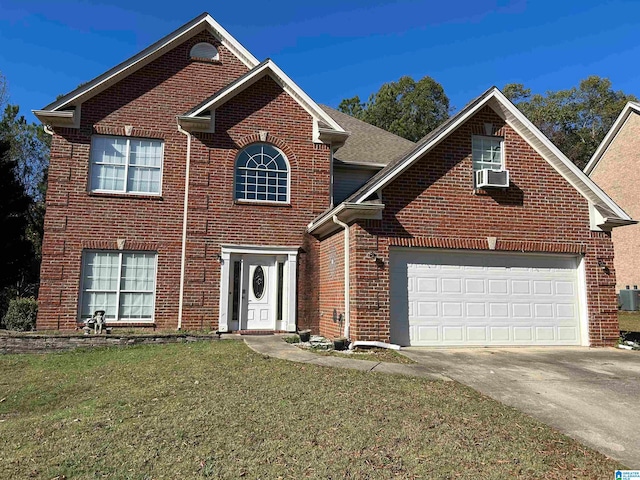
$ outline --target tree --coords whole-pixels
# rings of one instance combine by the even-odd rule
[[[403,76],[396,82],[386,83],[375,93],[370,96],[366,104],[361,102],[358,96],[343,100],[337,108],[343,112],[410,140],[417,141],[435,128],[449,117],[449,100],[440,84],[430,77],[426,76],[417,82],[409,76]]]
[[[0,230],[2,234],[0,238],[0,318],[3,318],[9,299],[19,293],[16,287],[24,283],[33,258],[33,246],[26,236],[28,221],[28,212],[32,202],[16,175],[16,162],[11,159],[10,152],[10,142],[6,141],[0,141]]]
[[[50,138],[44,131],[43,127],[27,121],[19,112],[19,106],[7,104],[8,97],[5,78],[0,74],[0,108],[2,112],[0,119],[0,142],[2,149],[0,161],[0,226],[7,243],[0,241],[0,316],[1,319],[9,299],[18,296],[36,296],[39,282],[39,271],[44,223],[45,198],[49,155]],[[25,250],[25,241],[29,248]]]
[[[579,86],[567,90],[549,91],[544,95],[539,94],[531,95],[531,91],[520,84],[507,84],[502,91],[548,138],[580,168],[584,167],[627,102],[637,100],[635,96],[626,94],[621,91],[614,91],[608,79],[595,76],[590,76],[580,82]]]

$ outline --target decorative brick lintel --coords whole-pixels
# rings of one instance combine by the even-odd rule
[[[134,126],[128,136],[125,130],[125,125],[118,127],[107,125],[94,125],[93,130],[95,134],[105,135],[124,136],[148,138],[163,139],[164,137],[163,132],[138,128]]]
[[[110,250],[118,250],[118,244],[117,239],[113,239],[106,239],[84,240],[82,242],[82,248],[85,249]],[[153,251],[157,251],[159,248],[159,244],[154,242],[148,242],[125,239],[124,250]]]
[[[390,246],[454,249],[481,250],[489,250],[488,243],[486,238],[477,239],[463,238],[423,237],[416,237],[412,238],[392,238],[390,241]],[[503,240],[497,239],[495,251],[536,252],[585,254],[587,250],[587,246],[582,243],[561,243]]]

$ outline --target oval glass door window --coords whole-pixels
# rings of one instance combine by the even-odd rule
[[[261,299],[264,293],[265,287],[265,279],[264,272],[262,266],[258,265],[254,271],[252,282],[254,297],[257,299]]]

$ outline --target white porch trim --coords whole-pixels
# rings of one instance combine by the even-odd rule
[[[229,332],[229,287],[231,271],[231,255],[266,255],[279,257],[284,259],[283,286],[283,318],[281,323],[276,318],[276,328],[285,329],[289,331],[296,331],[297,295],[297,258],[300,247],[294,246],[266,246],[244,245],[221,245],[221,268],[220,287],[218,332]]]

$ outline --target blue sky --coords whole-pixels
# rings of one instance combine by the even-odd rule
[[[22,112],[35,121],[29,110],[39,108],[126,59],[206,10],[260,60],[270,57],[317,102],[337,106],[341,99],[358,95],[364,100],[384,83],[409,74],[417,80],[427,74],[442,84],[455,111],[492,85],[519,82],[536,92],[569,88],[591,74],[610,78],[614,89],[640,96],[640,5],[639,1],[507,0],[438,1],[328,0],[309,2],[277,0],[222,2],[192,0],[179,2],[64,0],[60,1],[0,0],[0,69],[9,83],[10,102],[19,104]]]

